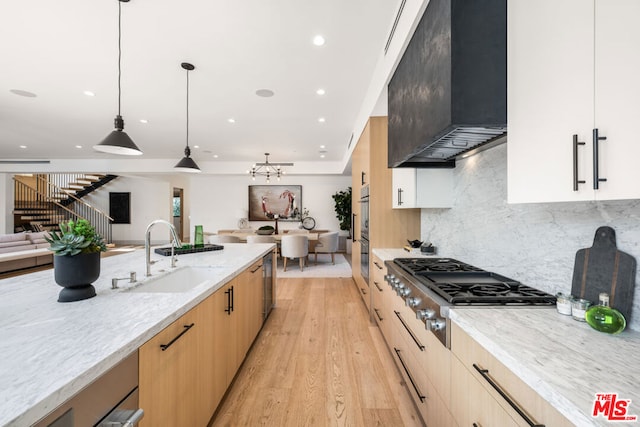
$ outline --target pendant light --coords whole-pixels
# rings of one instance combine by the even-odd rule
[[[124,121],[121,115],[121,3],[130,1],[128,0],[118,0],[118,113],[115,119],[115,130],[110,133],[103,141],[93,147],[97,151],[113,154],[128,155],[142,155],[142,152],[124,131]]]
[[[189,140],[189,72],[195,69],[194,65],[187,63],[182,63],[181,67],[186,70],[186,83],[187,89],[186,94],[186,146],[184,152],[185,156],[178,162],[174,168],[176,171],[192,173],[200,173],[201,171],[195,162],[190,156],[191,152],[188,144]]]

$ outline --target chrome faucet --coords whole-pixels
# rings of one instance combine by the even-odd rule
[[[151,260],[150,251],[150,242],[151,230],[153,226],[159,223],[166,224],[170,229],[173,238],[171,250],[171,268],[175,267],[176,261],[174,251],[176,247],[181,247],[182,245],[176,231],[174,225],[167,221],[162,219],[158,219],[151,222],[147,227],[145,237],[145,250],[146,272],[146,276],[151,276],[150,266],[156,262]]]

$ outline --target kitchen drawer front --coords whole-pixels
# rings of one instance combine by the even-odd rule
[[[427,376],[426,372],[423,368],[424,361],[416,358],[414,347],[415,343],[408,343],[403,337],[407,333],[398,326],[399,321],[390,325],[390,338],[387,342],[392,356],[404,380],[408,390],[426,425],[431,426],[442,426],[444,427],[453,426],[453,418],[450,413],[447,406],[440,396],[436,389]]]
[[[451,352],[438,340],[434,334],[427,330],[424,321],[418,320],[412,309],[405,305],[404,300],[393,293],[392,297],[391,320],[402,333],[402,337],[413,352],[415,357],[420,363],[421,368],[437,390],[442,400],[449,406],[450,400],[450,366]]]
[[[372,316],[375,322],[380,326],[383,307],[383,301],[385,297],[385,292],[389,292],[390,289],[384,280],[384,276],[386,272],[383,261],[375,255],[372,258],[372,263],[371,265],[372,273],[370,281],[371,301]]]
[[[524,421],[524,417],[543,425],[548,426],[574,426],[550,404],[495,358],[457,325],[452,322],[451,327],[451,349],[454,356],[458,358],[470,373],[519,424]],[[524,412],[524,416],[519,415],[510,404],[505,397],[501,396],[490,383],[490,381],[503,390],[514,405]]]

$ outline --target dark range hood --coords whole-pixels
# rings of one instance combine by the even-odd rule
[[[431,0],[388,86],[388,145],[388,167],[454,167],[456,156],[495,141],[504,141],[506,132],[506,0]]]

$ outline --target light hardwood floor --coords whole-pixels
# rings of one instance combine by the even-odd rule
[[[418,426],[422,424],[377,327],[370,324],[367,312],[351,278],[328,278],[296,279],[278,279],[277,307],[273,310],[212,421],[211,426]]]

